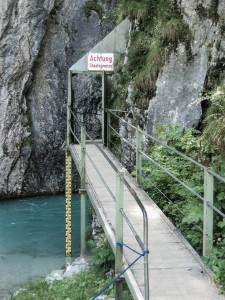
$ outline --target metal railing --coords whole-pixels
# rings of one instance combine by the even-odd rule
[[[86,132],[84,118],[82,113],[80,120],[77,115],[70,108],[71,118],[71,122],[69,126],[69,129],[74,139],[74,142],[81,144],[81,169],[80,173],[81,175],[82,189],[84,189],[84,185],[86,173],[85,167],[86,165],[86,158],[88,158],[91,164],[113,200],[116,204],[116,241],[122,244],[123,240],[123,220],[124,219],[128,225],[136,240],[143,252],[146,253],[148,249],[148,218],[146,210],[138,196],[134,190],[125,178],[124,173],[120,171],[114,163],[110,159],[107,154],[101,146],[92,138],[90,134]],[[86,149],[86,138],[88,138],[98,149],[100,151],[116,173],[116,197],[115,195],[101,174],[101,170],[99,170],[91,156]],[[124,186],[126,186],[128,190],[135,200],[142,212],[143,218],[143,242],[138,234],[135,229],[127,215],[123,207],[123,200]],[[148,256],[143,254],[144,258],[144,272],[145,294],[145,300],[149,300],[149,285]],[[121,247],[117,245],[116,247],[115,264],[115,272],[122,272],[122,262]],[[80,140],[76,132],[76,125],[79,124],[80,132]]]
[[[138,127],[136,127],[122,117],[117,114],[120,111],[116,111],[108,109],[107,112],[107,145],[110,150],[112,143],[113,145],[112,137],[112,133],[120,138],[119,139],[125,143],[130,147],[136,152],[136,162],[135,166],[136,172],[136,179],[139,184],[141,184],[141,179],[145,175],[142,170],[142,158],[146,159],[155,165],[184,187],[187,190],[199,199],[203,201],[204,208],[203,219],[203,229],[194,223],[194,224],[203,234],[203,256],[210,254],[212,248],[213,240],[213,212],[218,213],[221,217],[225,218],[225,214],[220,210],[214,206],[214,177],[223,182],[225,182],[225,178],[216,173],[212,170],[206,167],[200,163],[180,152],[145,132]],[[204,171],[204,197],[202,196],[189,186],[178,178],[152,158],[143,151],[142,146],[142,140],[145,135],[146,140],[151,140],[152,142],[157,143],[175,153],[196,166],[200,168]],[[113,127],[112,122],[112,117],[116,118],[118,121],[136,131],[132,134],[136,136],[136,140],[135,144],[131,142],[127,139],[122,136],[117,129]],[[166,196],[156,187],[159,191],[164,196],[176,206],[177,205]],[[176,208],[184,214],[179,207]]]

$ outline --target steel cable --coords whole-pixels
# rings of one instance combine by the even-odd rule
[[[174,206],[183,216],[187,216],[176,204],[161,191],[148,177],[148,175],[143,173],[142,171],[141,174],[150,184],[152,184],[155,189],[157,189],[158,192],[165,198],[170,202],[170,204]],[[201,232],[203,233],[203,229],[194,222],[192,224]]]

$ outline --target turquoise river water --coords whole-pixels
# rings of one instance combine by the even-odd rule
[[[65,263],[65,199],[64,195],[58,195],[54,196],[45,196],[12,200],[6,200],[0,201],[0,299],[6,299],[6,295],[11,291],[16,290],[22,284],[28,280],[45,276],[55,269],[60,269]],[[73,257],[78,257],[80,248],[80,195],[73,195],[72,208],[72,253]]]

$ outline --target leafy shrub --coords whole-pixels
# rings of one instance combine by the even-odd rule
[[[204,132],[205,134],[211,142],[221,148],[221,152],[225,152],[225,113],[224,115],[225,109],[225,89],[224,85],[220,85],[215,88],[201,99],[209,101],[210,105],[210,106],[206,113],[205,124],[205,128]]]
[[[185,236],[201,255],[202,249],[202,234],[198,229],[197,225],[202,228],[203,224],[203,202],[177,182],[161,169],[150,161],[144,160],[142,168],[145,175],[142,181],[143,187],[169,218],[175,225]],[[213,167],[214,171],[219,171],[224,177],[225,163],[221,155],[218,147],[213,145],[195,129],[184,129],[177,125],[172,125],[167,127],[161,126],[157,134],[159,139],[181,152],[209,167]],[[193,164],[170,150],[159,144],[155,143],[148,146],[148,155],[158,163],[198,193],[203,196],[204,188],[204,174],[203,170]],[[214,216],[214,246],[211,254],[207,259],[207,264],[216,274],[215,279],[225,286],[224,252],[225,240],[225,222],[222,217],[215,213]],[[224,213],[225,211],[225,196],[224,183],[215,179],[214,188],[214,205]]]
[[[223,238],[218,238],[209,256],[207,256],[204,260],[207,266],[208,267],[215,273],[215,277],[214,278],[216,282],[222,285],[220,291],[223,292],[225,291],[225,239],[223,234]],[[225,228],[225,222],[223,222],[223,228]]]
[[[90,261],[96,265],[97,265],[105,270],[108,270],[114,266],[114,254],[108,241],[102,241],[104,240],[98,241],[90,240],[89,243],[92,247],[92,249],[91,251],[93,256],[89,259]]]
[[[202,228],[203,214],[203,205],[192,193],[187,190],[174,179],[165,172],[150,161],[144,160],[143,167],[143,173],[147,176],[143,181],[143,186],[148,192],[152,198],[163,210],[176,225],[181,232],[183,232],[199,252],[202,248],[202,239],[201,234],[198,234],[196,239],[196,231],[193,227],[193,222]],[[152,144],[148,149],[149,156],[171,173],[197,192],[203,196],[203,172],[198,167],[172,151],[159,144]],[[158,137],[169,145],[177,149],[177,150],[195,158],[198,156],[199,160],[204,159],[205,161],[205,153],[201,153],[201,147],[199,142],[198,131],[194,129],[187,129],[185,130],[177,125],[166,127],[162,126],[159,128]],[[177,213],[178,211],[175,206],[171,206],[171,202],[168,199],[174,202],[177,207],[184,212],[186,216]],[[149,180],[166,195],[167,198],[163,197],[153,185],[149,184]]]

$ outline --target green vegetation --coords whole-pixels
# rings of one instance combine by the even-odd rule
[[[220,291],[223,292],[225,291],[225,275],[224,277],[225,271],[225,242],[224,235],[223,236],[218,238],[217,241],[214,242],[214,246],[210,255],[205,260],[206,265],[215,273],[215,277],[214,280],[221,285]],[[225,223],[224,221],[219,224],[224,233],[225,231]]]
[[[90,258],[90,262],[91,262],[96,265],[97,265],[102,268],[106,271],[113,268],[114,266],[114,253],[113,253],[109,243],[108,241],[96,241],[92,240],[88,242],[93,248],[92,247],[92,252],[93,256]]]
[[[116,71],[112,84],[111,108],[125,110],[131,106],[137,107],[142,115],[149,105],[149,101],[155,94],[156,81],[163,67],[168,60],[172,52],[176,52],[179,42],[186,47],[187,64],[192,61],[191,43],[192,37],[188,26],[184,21],[179,7],[176,0],[121,0],[118,9],[120,21],[127,16],[132,22],[133,30],[130,35],[130,44],[127,55],[128,59],[127,64],[123,65],[124,56],[117,62]],[[201,123],[201,132],[195,129],[183,129],[177,125],[165,127],[161,126],[158,130],[157,135],[164,142],[200,162],[204,165],[213,169],[224,177],[225,173],[225,114],[224,59],[219,59],[209,69],[205,84],[205,90],[202,97],[204,114]],[[143,167],[144,176],[142,184],[148,193],[199,253],[202,254],[202,232],[198,229],[203,227],[203,202],[184,188],[172,178],[152,163],[144,160]],[[204,192],[204,174],[201,169],[161,145],[149,143],[148,150],[149,155],[174,175],[193,189],[202,196]],[[214,243],[212,254],[205,259],[206,264],[215,272],[215,280],[221,283],[224,290],[225,286],[225,221],[215,212],[214,217]],[[214,0],[209,6],[199,3],[196,10],[200,18],[209,18],[215,23],[219,22],[218,9],[219,0]],[[214,192],[214,205],[223,212],[225,212],[225,195],[224,184],[215,179]],[[111,149],[116,155],[121,156],[121,140],[112,133],[112,138],[115,144]],[[225,32],[225,18],[219,21],[220,34]],[[131,98],[126,102],[130,83],[134,89]],[[141,125],[141,118],[136,117],[135,123]],[[220,41],[215,47],[220,50]],[[114,127],[119,126],[113,119]],[[160,194],[157,188],[161,190],[164,195]]]
[[[198,4],[196,10],[200,18],[211,18],[213,22],[217,22],[219,18],[218,11],[219,0],[212,0],[211,3],[210,7],[206,7],[201,3]]]
[[[224,34],[225,30],[225,17],[223,17],[223,18],[220,22],[220,30],[221,34]]]
[[[26,138],[25,138],[23,142],[23,146],[31,146],[32,141],[32,137],[30,136]]]
[[[101,19],[102,19],[104,14],[104,10],[102,6],[99,4],[97,0],[90,0],[88,1],[87,1],[83,7],[84,15],[85,13],[86,18],[89,18],[91,16],[91,12],[93,11],[97,12],[100,18]]]
[[[190,49],[190,42],[191,36],[187,25],[183,20],[179,9],[175,1],[169,0],[145,0],[141,1],[129,0],[122,0],[119,5],[118,12],[121,20],[128,16],[131,21],[137,20],[138,24],[135,25],[130,37],[131,42],[128,51],[128,62],[126,68],[123,72],[119,72],[122,76],[127,78],[128,80],[121,82],[120,76],[114,79],[114,86],[112,102],[118,104],[122,102],[123,108],[127,93],[128,85],[132,82],[134,90],[133,104],[143,111],[147,108],[148,103],[147,99],[151,98],[155,92],[155,86],[158,75],[165,63],[168,59],[171,52],[176,50],[179,42],[186,46],[188,57],[191,58]],[[119,104],[116,108],[122,108]],[[118,89],[117,93],[114,91]]]
[[[223,85],[219,85],[221,86],[216,86],[213,90],[204,96],[203,100],[209,101],[210,105],[206,113],[206,116],[204,122],[205,126],[204,131],[205,134],[211,142],[219,147],[224,154],[225,150],[225,97],[225,86]]]
[[[93,297],[111,281],[111,277],[107,279],[103,273],[96,270],[92,268],[88,271],[63,280],[63,281],[55,281],[49,285],[45,280],[34,282],[30,282],[26,285],[24,287],[25,290],[20,292],[17,296],[11,298],[13,299],[18,300],[27,300],[34,299],[41,300],[39,299],[52,300],[63,300],[61,299],[70,300],[80,300],[89,299]]]
[[[111,85],[110,89],[111,91],[110,104],[110,108],[124,110],[125,110],[130,106],[126,103],[126,99],[128,91],[128,87],[132,79],[132,78],[127,72],[123,72],[119,74],[117,74],[115,75],[113,80],[111,81]]]
[[[118,13],[117,9],[106,9],[106,11],[102,5],[102,4],[109,3],[110,3],[111,0],[87,0],[83,7],[83,11],[87,19],[89,19],[91,15],[92,11],[94,11],[98,14],[101,21],[102,22],[107,25],[109,25],[113,27],[115,26],[118,18]]]
[[[95,296],[107,285],[114,279],[114,273],[113,269],[114,265],[114,255],[108,242],[98,241],[98,246],[96,249],[96,241],[92,241],[88,242],[93,246],[92,252],[93,256],[89,259],[94,265],[87,271],[60,281],[55,280],[53,283],[47,283],[44,279],[34,282],[30,281],[24,286],[22,291],[16,296],[11,297],[12,300],[28,300],[32,299],[41,300],[79,300],[90,299]],[[126,283],[124,285],[123,300],[131,300],[132,296],[128,290]],[[114,285],[111,285],[103,294],[114,298]]]
[[[105,15],[103,17],[103,22],[106,24],[113,24],[111,25],[116,26],[118,16],[118,12],[117,9],[110,9],[106,11],[105,10]]]
[[[217,86],[223,85],[223,81],[225,78],[224,70],[225,64],[225,58],[221,58],[223,59],[218,59],[213,66],[210,67],[207,73],[207,76],[205,86],[205,91],[203,92],[207,93],[207,91],[212,91]],[[209,99],[210,101],[210,98]]]
[[[225,107],[225,88],[224,84],[225,76],[224,70],[225,64],[225,59],[223,58],[217,60],[215,64],[209,69],[205,83],[205,89],[202,95],[199,100],[203,102],[203,105],[207,107],[206,111],[205,111],[203,116],[202,125],[203,133],[212,144],[220,148],[220,153],[225,153],[225,140],[224,136],[225,132],[225,113],[224,115]]]
[[[150,161],[143,160],[143,172],[145,175],[142,182],[143,188],[148,192],[151,197],[175,225],[178,229],[189,241],[200,254],[202,253],[202,233],[198,230],[197,226],[203,228],[203,202],[196,197],[190,192]],[[217,142],[213,145],[206,135],[194,129],[184,129],[177,125],[172,125],[167,127],[161,126],[157,134],[158,138],[179,151],[193,158],[204,165],[210,167],[225,177],[225,167],[224,154],[221,154],[220,147],[217,146]],[[149,156],[198,193],[203,196],[204,188],[204,174],[203,170],[193,164],[170,150],[157,143],[155,144],[149,144],[148,151]],[[224,281],[225,267],[224,261],[225,255],[225,222],[222,217],[215,213],[214,216],[214,247],[211,255],[205,259],[208,266],[214,271],[216,275],[215,279],[225,287],[225,279]],[[215,180],[214,193],[214,205],[225,214],[225,205],[224,201],[225,197],[224,186],[223,182]],[[164,194],[159,193],[156,187]]]

